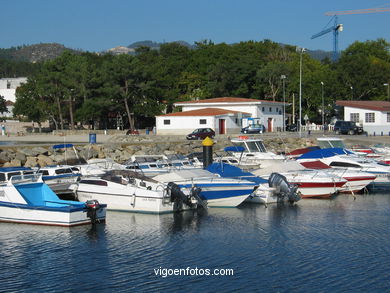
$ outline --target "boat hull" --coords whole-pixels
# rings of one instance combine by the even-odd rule
[[[249,196],[245,201],[245,202],[259,204],[267,204],[276,203],[280,201],[280,197],[277,196],[276,192],[276,188],[270,187],[265,187],[261,185],[256,189],[256,191]]]
[[[340,192],[345,193],[353,193],[358,192],[365,188],[374,181],[376,177],[372,176],[373,177],[342,177],[347,180],[347,183],[341,188]]]
[[[178,204],[171,202],[169,197],[154,197],[143,195],[128,195],[108,193],[88,192],[77,190],[76,192],[76,196],[79,201],[85,201],[95,199],[99,201],[99,203],[107,204],[107,209],[111,210],[128,212],[149,213],[153,213],[157,214],[166,213],[170,213],[192,209],[188,206],[183,204]]]
[[[233,184],[229,185],[225,184],[220,185],[218,184],[206,184],[198,183],[194,185],[202,190],[200,192],[200,197],[207,202],[207,207],[236,207],[246,200],[253,191],[255,186],[254,184],[246,185]],[[186,191],[184,192],[189,192],[189,189],[193,187],[187,184],[182,184],[178,183],[179,187]]]
[[[91,224],[91,220],[87,215],[87,210],[78,208],[73,210],[65,209],[60,209],[44,207],[30,207],[26,205],[12,203],[0,202],[0,221],[5,222],[46,225],[70,227],[74,226]],[[98,222],[105,222],[106,210],[102,208],[97,210],[97,218]]]
[[[292,184],[294,184],[298,186],[298,190],[297,190],[301,195],[302,198],[318,198],[325,199],[330,198],[340,191],[340,190],[345,183],[346,182],[329,182],[325,183],[317,182],[294,182],[288,181]]]

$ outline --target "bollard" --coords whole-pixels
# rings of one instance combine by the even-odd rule
[[[212,147],[214,143],[212,139],[208,137],[207,137],[202,141],[203,149],[203,168],[206,169],[213,161],[213,147]]]

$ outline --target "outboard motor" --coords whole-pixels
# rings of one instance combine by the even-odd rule
[[[295,202],[301,199],[301,197],[299,193],[297,193],[298,186],[292,185],[287,181],[286,177],[278,173],[271,173],[268,180],[269,186],[272,187],[277,188],[278,191],[279,189],[278,196],[282,202],[285,198],[291,203]]]
[[[171,202],[180,203],[184,203],[190,207],[194,206],[191,200],[191,195],[188,196],[183,193],[178,185],[172,182],[170,182],[167,184],[169,195],[170,193],[171,201]]]
[[[207,202],[202,199],[200,195],[201,189],[202,188],[196,187],[192,187],[190,194],[191,199],[195,199],[194,200],[197,204],[201,206],[205,209],[207,209]]]
[[[100,205],[98,201],[96,200],[88,200],[87,202],[86,200],[87,214],[87,218],[88,216],[91,220],[91,223],[94,224],[96,224],[98,220],[97,219],[97,212],[100,208]]]

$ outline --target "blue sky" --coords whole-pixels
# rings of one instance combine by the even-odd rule
[[[191,44],[197,41],[210,40],[216,43],[232,43],[241,41],[269,39],[273,41],[313,49],[332,50],[333,35],[329,33],[311,41],[310,36],[323,30],[331,19],[325,12],[330,11],[350,10],[381,7],[390,8],[390,0],[272,0],[268,1],[260,0],[138,0],[12,0],[1,0],[0,33],[0,48],[8,48],[12,46],[51,42],[61,43],[67,47],[89,51],[101,51],[121,45],[126,46],[136,41],[149,40],[158,42],[184,40]],[[339,16],[339,23],[344,24],[344,31],[340,33],[339,42],[340,49],[344,49],[355,41],[375,40],[380,37],[390,41],[390,12],[383,13],[344,15]]]

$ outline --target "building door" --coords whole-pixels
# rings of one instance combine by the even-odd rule
[[[272,118],[268,118],[268,132],[272,132],[273,131],[272,126]]]
[[[219,119],[219,134],[225,134],[225,119]]]

